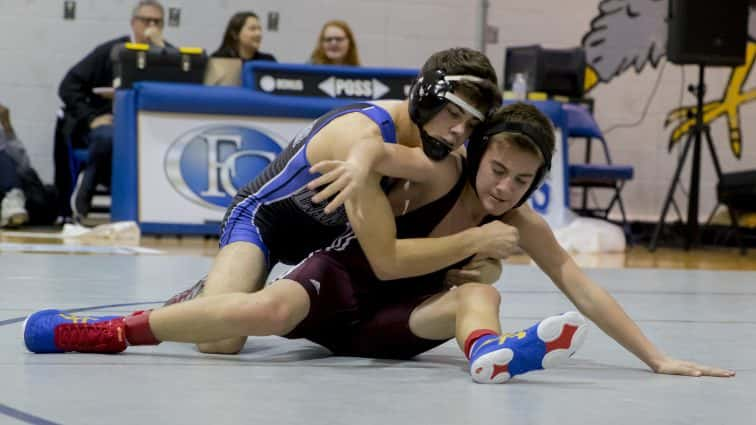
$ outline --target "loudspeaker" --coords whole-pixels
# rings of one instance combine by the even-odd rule
[[[738,210],[751,211],[756,211],[756,170],[728,173],[723,173],[717,185],[717,196],[719,202]]]
[[[699,64],[713,66],[737,66],[744,64],[748,31],[749,4],[752,0],[728,0],[724,2],[715,2],[711,0],[668,0],[668,22],[667,55],[670,62],[683,65],[690,64]]]

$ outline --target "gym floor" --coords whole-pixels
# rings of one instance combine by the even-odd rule
[[[578,256],[592,278],[610,291],[656,345],[673,356],[737,370],[736,378],[691,378],[656,375],[592,324],[584,346],[563,367],[521,375],[503,385],[474,385],[466,370],[466,362],[453,341],[407,362],[335,357],[315,344],[272,337],[251,338],[239,356],[204,355],[188,344],[165,343],[155,347],[134,347],[118,355],[63,354],[42,356],[26,352],[20,332],[25,315],[43,308],[60,308],[77,314],[108,315],[155,307],[171,295],[189,286],[209,270],[218,241],[192,238],[143,238],[141,245],[149,255],[120,250],[65,251],[66,245],[19,238],[0,232],[0,271],[3,296],[0,301],[0,424],[121,424],[146,423],[209,424],[257,423],[262,424],[505,424],[744,424],[756,416],[752,392],[756,384],[753,362],[756,351],[756,258],[752,250],[743,258],[734,250],[704,249],[691,252],[663,249],[651,254],[641,247],[631,248],[626,255]],[[575,308],[524,256],[507,262],[497,287],[502,294],[501,318],[505,332],[522,329],[545,317]]]

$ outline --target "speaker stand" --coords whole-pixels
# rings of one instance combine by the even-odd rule
[[[691,177],[690,182],[684,248],[688,251],[699,239],[699,224],[698,219],[699,203],[701,156],[701,149],[702,137],[705,137],[711,157],[718,179],[721,178],[721,167],[712,140],[709,126],[703,123],[703,107],[705,91],[704,77],[705,65],[699,64],[699,73],[698,84],[689,86],[688,91],[695,94],[697,99],[695,126],[693,131],[689,133],[684,146],[682,155],[678,161],[677,167],[664,203],[660,217],[653,234],[649,247],[650,252],[656,250],[658,239],[665,224],[665,219],[671,203],[674,202],[673,197],[676,188],[691,145],[693,146],[693,154],[691,168]]]

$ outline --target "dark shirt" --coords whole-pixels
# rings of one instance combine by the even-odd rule
[[[92,89],[96,87],[111,87],[113,78],[113,67],[110,57],[110,53],[114,45],[130,42],[130,36],[124,36],[106,42],[98,46],[68,71],[60,84],[58,93],[65,106],[66,121],[64,130],[69,136],[75,131],[86,132],[91,121],[98,116],[112,112],[112,100],[106,98],[93,93]]]
[[[234,49],[230,47],[225,47],[219,49],[212,53],[211,57],[218,58],[240,58],[238,52]],[[261,52],[258,50],[251,59],[246,60],[256,60],[271,61],[276,62],[275,58],[272,54]]]
[[[132,41],[130,36],[122,36],[99,45],[70,69],[66,74],[60,84],[58,93],[65,106],[65,116],[63,130],[65,134],[75,139],[89,132],[90,122],[100,115],[112,113],[112,99],[107,98],[93,93],[92,89],[96,87],[113,87],[113,63],[111,57],[111,51],[114,46]],[[166,47],[173,47],[170,43],[165,42]]]

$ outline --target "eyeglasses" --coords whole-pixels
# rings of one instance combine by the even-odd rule
[[[335,37],[326,37],[322,39],[322,42],[327,43],[335,42],[340,43],[346,40],[348,38],[344,37],[339,37],[333,36]]]
[[[140,16],[134,16],[134,18],[148,25],[153,24],[157,26],[162,26],[163,24],[163,19],[161,18],[155,18]]]

